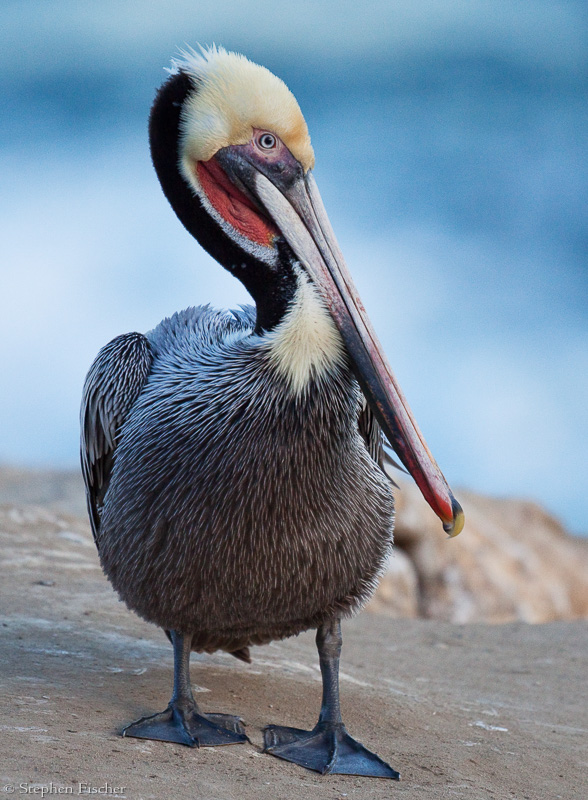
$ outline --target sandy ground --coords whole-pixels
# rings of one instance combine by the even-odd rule
[[[399,784],[377,779],[319,775],[261,753],[261,728],[269,723],[308,727],[314,724],[320,700],[320,683],[313,633],[253,650],[254,664],[247,666],[224,654],[193,657],[192,677],[203,709],[239,714],[245,720],[251,744],[198,750],[170,744],[121,738],[118,733],[124,724],[165,707],[171,690],[172,651],[162,632],[138,619],[117,600],[100,570],[86,524],[48,511],[4,507],[0,512],[2,571],[0,794],[40,794],[41,788],[79,796],[79,782],[95,788],[122,787],[117,794],[128,798],[193,798],[211,800],[382,798],[494,798],[582,800],[588,796],[587,624],[553,623],[548,625],[460,626],[417,620],[393,620],[366,613],[345,623],[341,681],[343,714],[349,731],[403,773]]]

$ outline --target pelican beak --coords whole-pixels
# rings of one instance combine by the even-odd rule
[[[311,171],[304,174],[301,168],[277,174],[274,170],[265,170],[248,158],[242,159],[237,146],[220,162],[256,200],[278,228],[316,285],[340,332],[350,357],[357,380],[387,439],[419,487],[424,497],[442,522],[444,530],[451,536],[459,534],[464,526],[464,514],[428,448],[397,382],[360,299],[337,242]]]

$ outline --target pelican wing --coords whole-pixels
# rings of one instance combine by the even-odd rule
[[[385,453],[383,447],[383,436],[381,428],[372,411],[370,406],[366,402],[358,417],[358,427],[367,449],[372,459],[383,469]]]
[[[117,337],[100,350],[89,371],[85,381],[80,414],[81,426],[81,466],[86,489],[88,510],[95,542],[99,547],[99,531],[101,510],[109,482],[114,458],[118,431],[143,388],[151,367],[152,354],[148,339],[140,333],[129,333]]]
[[[358,429],[364,441],[369,454],[382,470],[393,485],[398,488],[398,486],[385,469],[385,464],[392,466],[403,472],[407,471],[385,450],[386,442],[383,436],[382,430],[369,405],[366,403],[358,417]]]

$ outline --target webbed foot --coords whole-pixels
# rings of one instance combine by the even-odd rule
[[[195,705],[180,705],[172,702],[165,711],[138,720],[123,729],[122,735],[137,738],[174,742],[192,747],[230,745],[247,741],[243,726],[239,718],[231,715],[199,713]]]
[[[343,724],[330,725],[320,722],[312,731],[305,731],[301,729],[271,725],[264,728],[264,751],[322,774],[345,774],[386,778],[398,780],[401,775],[380,758],[351,737],[347,732]]]

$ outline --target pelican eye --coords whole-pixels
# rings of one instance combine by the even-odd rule
[[[258,143],[261,148],[265,150],[269,150],[274,149],[277,145],[277,137],[270,133],[262,133],[258,138]]]

